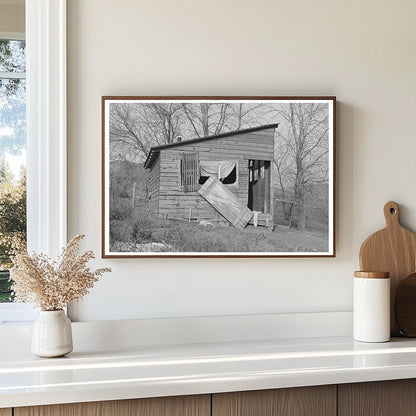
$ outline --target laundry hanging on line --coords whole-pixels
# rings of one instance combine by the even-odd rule
[[[203,176],[208,176],[208,177],[212,176],[221,179],[227,177],[233,170],[236,166],[236,161],[225,160],[225,161],[199,161],[200,171],[200,175]]]

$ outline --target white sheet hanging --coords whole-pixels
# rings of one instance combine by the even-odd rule
[[[225,160],[225,161],[199,161],[200,171],[200,176],[213,176],[220,179],[227,177],[232,171],[236,165],[236,161]]]

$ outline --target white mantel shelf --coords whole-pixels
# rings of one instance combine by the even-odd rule
[[[178,345],[151,346],[105,351],[76,351],[65,358],[51,359],[36,358],[29,353],[0,353],[0,407],[15,407],[33,405],[183,395],[277,388],[411,378],[416,377],[416,340],[397,338],[388,343],[368,344],[355,342],[349,337],[330,337],[322,338],[221,342]]]

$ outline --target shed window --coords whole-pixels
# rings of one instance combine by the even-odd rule
[[[222,183],[227,184],[233,184],[237,182],[237,161],[222,160],[224,161],[200,161],[200,172],[199,183],[202,184],[206,182],[208,178],[212,176],[219,179]]]
[[[221,183],[229,185],[230,184],[235,184],[237,181],[237,169],[236,165],[235,165],[230,173],[225,177],[221,179]]]
[[[199,172],[198,153],[185,153],[182,155],[181,166],[181,184],[183,188],[184,192],[193,192],[199,190]]]

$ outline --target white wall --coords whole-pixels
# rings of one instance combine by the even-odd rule
[[[25,14],[24,5],[22,2],[16,2],[16,5],[10,4],[0,4],[0,32],[25,32]],[[23,4],[18,5],[17,3],[21,3]]]
[[[203,0],[147,1],[125,0],[69,0],[68,4],[69,150],[69,236],[82,231],[87,237],[83,248],[92,248],[100,258],[100,219],[100,96],[108,95],[336,95],[338,99],[337,125],[337,257],[333,259],[158,259],[108,260],[95,263],[113,267],[113,273],[104,277],[72,314],[80,320],[92,320],[178,316],[351,310],[352,301],[352,273],[358,266],[358,253],[361,242],[370,233],[384,226],[382,207],[391,198],[401,204],[403,224],[416,230],[416,47],[416,3],[412,0],[399,2],[368,0],[335,1]]]

